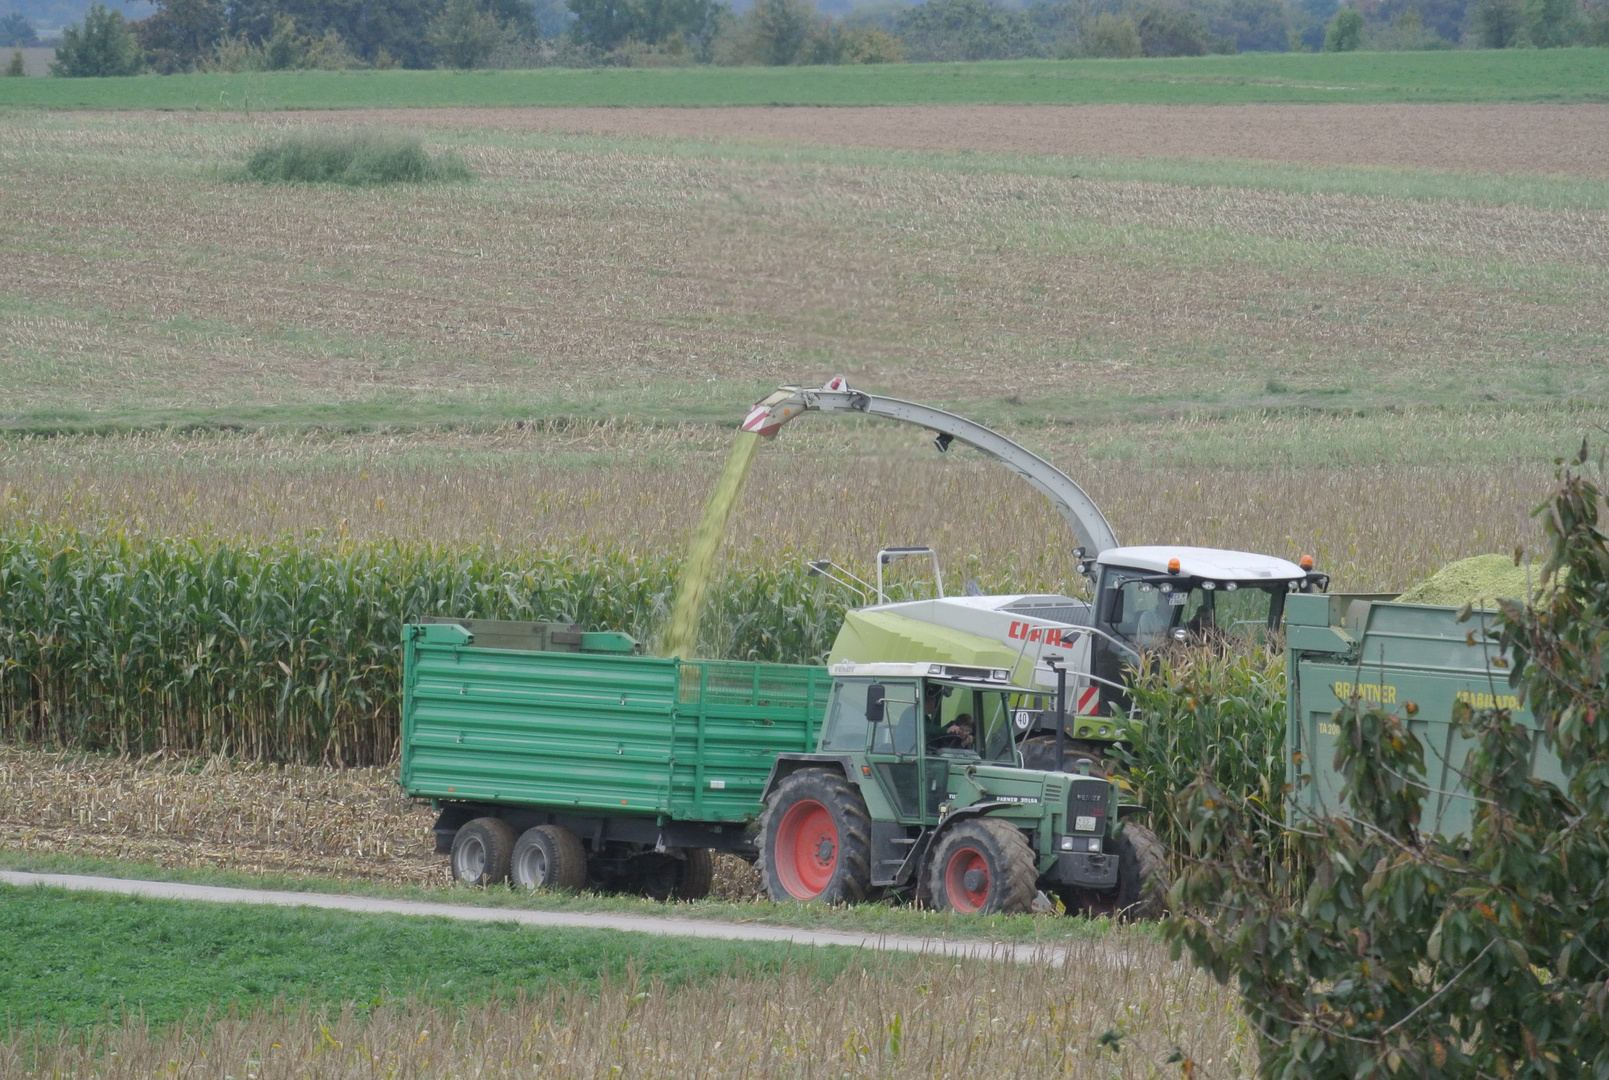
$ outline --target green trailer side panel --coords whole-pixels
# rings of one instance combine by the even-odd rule
[[[1341,602],[1344,598],[1291,596],[1287,611],[1291,672],[1288,714],[1289,751],[1301,754],[1299,772],[1311,776],[1313,782],[1296,787],[1299,811],[1323,815],[1339,809],[1341,780],[1334,763],[1338,727],[1334,713],[1353,698],[1399,716],[1424,746],[1428,794],[1421,825],[1428,831],[1450,836],[1469,833],[1474,806],[1462,774],[1473,743],[1456,732],[1451,718],[1460,699],[1475,708],[1508,707],[1518,722],[1535,729],[1535,720],[1508,685],[1507,658],[1481,636],[1482,612],[1461,623],[1456,608],[1381,602]],[[1562,776],[1555,756],[1539,747],[1532,774],[1558,783]]]
[[[406,638],[401,784],[410,797],[512,804],[579,813],[723,822],[748,821],[760,812],[759,795],[776,753],[814,750],[831,680],[824,668],[757,664],[687,663],[650,657],[490,649],[448,641],[438,627],[420,627]]]

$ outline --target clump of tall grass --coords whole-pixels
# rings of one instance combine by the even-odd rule
[[[371,132],[294,133],[258,147],[247,161],[243,174],[250,180],[274,183],[331,183],[352,186],[374,186],[404,182],[440,182],[472,180],[473,174],[457,152],[444,151],[432,156],[417,138]]]
[[[1262,807],[1265,814],[1264,850],[1275,860],[1284,857],[1283,822],[1286,778],[1286,674],[1283,650],[1269,647],[1171,649],[1156,657],[1154,664],[1135,676],[1132,696],[1144,722],[1130,752],[1132,777],[1150,809],[1150,825],[1170,852],[1189,851],[1189,827],[1179,795],[1205,771],[1223,791]]]
[[[123,532],[89,533],[39,528],[0,534],[0,739],[141,754],[161,749],[277,761],[367,764],[392,760],[398,735],[401,627],[410,619],[428,615],[570,622],[625,631],[646,642],[668,617],[681,564],[678,554],[643,556],[608,550],[510,552],[388,541],[365,544],[301,540],[133,539]],[[697,656],[777,662],[818,662],[826,655],[843,615],[843,597],[811,580],[796,559],[776,568],[730,569],[712,581]]]

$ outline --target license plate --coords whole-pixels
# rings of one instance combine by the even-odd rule
[[[1075,819],[1075,831],[1088,832],[1096,830],[1096,817],[1092,816],[1077,816]]]

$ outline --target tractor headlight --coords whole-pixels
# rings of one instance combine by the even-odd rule
[[[1074,850],[1076,842],[1076,838],[1072,836],[1063,836],[1060,840],[1060,850],[1070,852]]]

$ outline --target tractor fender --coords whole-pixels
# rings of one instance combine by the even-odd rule
[[[781,753],[776,756],[760,797],[760,802],[765,803],[778,784],[792,774],[805,768],[826,766],[837,770],[852,784],[858,785],[859,778],[850,755],[819,754],[813,753]]]

